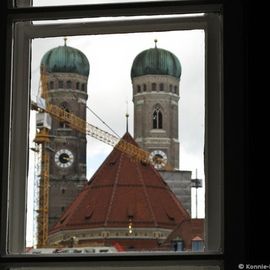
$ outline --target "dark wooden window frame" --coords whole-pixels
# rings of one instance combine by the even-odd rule
[[[9,142],[10,110],[11,90],[10,76],[12,69],[10,61],[16,52],[10,49],[18,46],[14,41],[13,31],[15,22],[33,20],[68,18],[83,18],[87,13],[87,17],[127,16],[146,15],[172,14],[194,12],[220,12],[224,18],[223,34],[224,38],[222,55],[224,60],[224,91],[223,98],[225,102],[224,115],[224,125],[222,130],[224,138],[224,176],[225,180],[224,185],[224,252],[203,254],[188,254],[184,256],[172,255],[157,256],[150,254],[143,256],[130,256],[122,257],[116,256],[94,257],[58,257],[53,256],[35,257],[19,255],[7,255],[10,246],[6,246],[8,226],[8,218],[5,208],[8,196],[8,181],[1,181],[1,203],[0,266],[6,268],[19,266],[40,265],[46,263],[53,263],[59,265],[66,262],[77,263],[85,263],[94,266],[101,262],[105,265],[142,265],[146,267],[150,265],[177,265],[190,262],[195,263],[202,261],[212,266],[223,261],[225,269],[236,269],[237,265],[248,261],[247,255],[250,247],[245,242],[247,233],[245,230],[247,217],[246,204],[246,194],[248,173],[246,169],[248,161],[246,154],[247,150],[247,127],[246,123],[247,117],[246,69],[244,67],[246,57],[244,41],[239,33],[244,34],[245,29],[242,23],[245,21],[246,11],[240,0],[229,2],[225,1],[161,1],[154,4],[150,3],[99,5],[90,5],[55,7],[23,8],[14,8],[6,1],[1,1],[1,32],[6,41],[1,43],[1,81],[1,119],[0,123],[1,137],[1,176],[3,180],[11,169],[8,164],[9,160],[6,156],[6,152]],[[26,70],[21,74],[24,78]],[[15,191],[14,195],[21,195]],[[237,222],[234,221],[237,216]]]

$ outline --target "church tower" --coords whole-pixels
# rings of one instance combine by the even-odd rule
[[[155,48],[151,48],[138,54],[134,60],[131,71],[131,76],[133,88],[134,116],[134,137],[136,141],[142,148],[151,153],[152,158],[158,157],[166,161],[175,169],[179,169],[179,150],[178,127],[178,112],[179,90],[179,85],[181,73],[181,65],[177,57],[172,53],[166,50],[157,47],[157,42],[155,39]],[[156,165],[158,169],[162,169],[161,165]]]
[[[188,212],[191,213],[191,171],[179,171],[180,163],[179,152],[178,115],[179,87],[182,68],[179,60],[174,54],[166,50],[157,47],[157,40],[155,40],[155,47],[143,51],[136,56],[133,62],[131,70],[131,76],[133,88],[134,116],[134,137],[136,142],[145,150],[151,153],[152,160],[156,157],[161,158],[171,167],[171,171],[165,171],[161,164],[155,165],[160,174],[176,195]]]
[[[52,119],[52,124],[49,136],[50,158],[49,165],[50,171],[49,180],[50,178],[49,203],[49,229],[58,220],[67,206],[71,203],[87,181],[86,176],[86,135],[74,130],[69,127],[67,123]],[[48,51],[43,57],[41,61],[41,68],[45,70],[47,76],[48,94],[48,102],[57,105],[66,111],[86,120],[87,83],[89,72],[89,62],[85,55],[80,51],[67,45],[65,40],[64,46],[59,46]]]

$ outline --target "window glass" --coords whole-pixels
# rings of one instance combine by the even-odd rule
[[[192,240],[192,250],[195,251],[202,251],[203,249],[203,241],[201,240]]]
[[[191,188],[191,179],[196,168],[199,168],[200,177],[204,178],[203,158],[204,128],[204,113],[204,30],[191,31],[155,32],[92,36],[82,36],[35,39],[32,42],[32,70],[38,70],[42,59],[46,64],[37,76],[32,75],[31,96],[34,102],[39,102],[39,98],[47,96],[47,103],[53,105],[52,109],[48,109],[47,115],[53,124],[46,130],[35,128],[35,118],[40,115],[35,110],[31,111],[32,120],[29,145],[37,151],[30,151],[29,188],[28,195],[34,197],[28,206],[27,246],[38,248],[61,247],[65,248],[94,247],[99,243],[111,252],[157,250],[192,250],[191,239],[174,244],[176,238],[187,239],[181,232],[187,230],[184,234],[190,235],[189,229],[193,226],[203,234],[204,228],[204,190],[198,190],[197,216],[195,216],[194,194]],[[176,204],[171,205],[170,195],[166,193],[155,195],[155,192],[147,189],[139,194],[133,185],[143,188],[144,172],[139,178],[135,170],[129,186],[121,186],[112,193],[106,186],[112,184],[116,181],[114,170],[120,168],[120,156],[108,156],[111,149],[106,143],[107,132],[112,133],[108,126],[121,137],[113,135],[118,142],[122,137],[132,145],[139,136],[136,132],[142,128],[146,130],[164,130],[163,134],[153,134],[149,141],[151,148],[145,148],[153,157],[151,162],[171,163],[178,169],[163,176],[173,190],[175,198],[181,201],[180,206]],[[183,103],[178,111],[178,98],[169,93],[164,97],[157,89],[164,91],[164,83],[158,83],[160,79],[179,83],[180,76]],[[141,91],[141,84],[145,89],[148,82],[156,93],[144,95],[145,107],[131,106],[138,101],[132,98],[132,86],[135,94]],[[161,147],[155,143],[160,137],[164,140],[174,139],[178,148],[177,140],[181,140],[183,146],[180,150],[183,162],[179,165],[179,151],[171,152],[169,144]],[[47,85],[41,79],[46,81],[51,78],[58,80],[60,89],[46,92],[45,88],[38,89],[38,85]],[[133,124],[133,117],[152,109],[148,120],[150,125]],[[132,170],[134,164],[127,161],[125,170],[121,170],[117,181],[126,182],[125,171]],[[96,140],[86,134],[92,130],[82,132],[80,128],[81,123],[92,129],[97,129]],[[189,227],[174,231],[181,220],[194,218]],[[193,104],[192,96],[196,96],[196,118],[190,119],[188,110]],[[74,76],[80,80],[83,92],[71,88],[71,80]],[[145,65],[148,55],[143,52],[155,50],[156,62]],[[78,203],[76,199],[86,195],[82,191],[84,187],[98,185],[98,189],[89,189],[89,198],[79,199],[82,203]],[[193,156],[185,153],[191,144],[193,139],[198,144]],[[123,130],[125,119],[127,101],[129,105],[129,117],[128,130]],[[155,205],[155,196],[164,196],[162,205]],[[166,110],[166,115],[161,110],[161,105],[151,106],[152,101],[161,102]],[[44,198],[44,185],[39,183],[45,180],[50,183]],[[180,62],[188,75],[181,77]],[[48,231],[45,243],[41,235],[44,230]],[[155,223],[160,224],[167,224],[164,228],[156,229]],[[158,180],[152,175],[153,186],[158,185]],[[178,67],[170,65],[171,60],[179,62]],[[181,197],[179,190],[185,189],[185,197]],[[181,40],[177,46],[169,40]],[[182,183],[175,185],[177,177],[181,178]],[[121,191],[130,195],[126,198],[120,195]],[[59,116],[55,116],[56,108],[60,108]],[[44,209],[44,204],[48,205],[48,216]],[[182,216],[182,208],[187,210],[186,216]],[[72,209],[75,204],[77,208],[78,216]],[[178,128],[183,135],[178,139]],[[163,163],[155,166],[160,171]],[[102,190],[103,201],[98,199]],[[110,165],[105,175],[106,164]],[[73,131],[64,127],[75,127]],[[135,55],[141,55],[138,62]],[[197,59],[189,56],[197,54]],[[185,139],[186,128],[189,135]],[[144,170],[154,170],[147,166]],[[94,176],[97,170],[100,177]],[[183,124],[179,127],[180,117]],[[43,165],[47,159],[47,168]],[[48,135],[44,140],[44,132]],[[141,210],[146,217],[141,216]],[[70,224],[75,227],[70,230]],[[103,181],[108,182],[104,187]],[[151,208],[152,214],[148,215]],[[135,42],[140,39],[140,43]]]

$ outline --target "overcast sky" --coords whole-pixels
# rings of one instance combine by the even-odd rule
[[[200,30],[189,31],[179,31],[126,34],[100,35],[68,37],[67,45],[78,49],[84,53],[90,62],[90,73],[88,81],[88,106],[106,122],[115,132],[121,136],[125,133],[126,124],[125,116],[128,101],[129,123],[129,131],[133,136],[133,115],[132,86],[130,74],[132,64],[134,59],[141,51],[154,47],[154,39],[158,40],[157,47],[168,50],[175,54],[181,62],[182,70],[180,85],[179,116],[180,165],[181,170],[191,170],[195,178],[195,170],[198,169],[198,177],[204,179],[203,151],[204,141],[204,31]],[[34,39],[32,45],[32,60],[31,96],[34,100],[38,90],[40,73],[39,69],[41,58],[48,50],[64,44],[63,36],[58,38]],[[112,150],[110,146],[87,136],[87,174],[88,180]],[[88,122],[110,132],[95,116],[88,111],[87,116]],[[199,190],[199,201],[201,206],[198,210],[199,217],[204,217],[203,197],[204,191]],[[36,131],[32,128],[30,141]],[[193,207],[193,216],[195,212]]]

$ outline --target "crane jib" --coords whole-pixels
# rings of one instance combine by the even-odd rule
[[[60,121],[67,123],[71,127],[78,131],[79,131],[96,139],[117,148],[118,149],[131,157],[136,160],[148,164],[153,163],[162,164],[165,162],[161,158],[155,157],[155,161],[150,158],[150,153],[138,147],[137,146],[117,137],[87,122],[73,114],[64,110],[56,105],[52,104],[46,103],[44,99],[39,97],[36,103],[32,101],[32,109],[39,111],[45,112],[49,114]],[[166,167],[163,168],[166,169]]]

